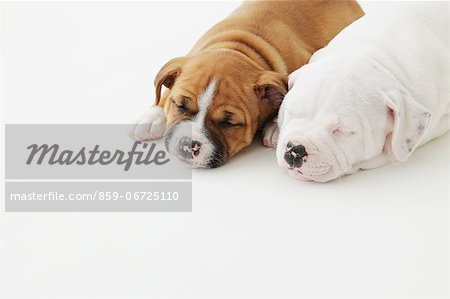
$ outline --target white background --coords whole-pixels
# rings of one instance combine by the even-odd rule
[[[410,160],[404,163],[364,172],[326,184],[308,183],[295,180],[277,166],[274,151],[263,147],[257,142],[223,167],[212,170],[193,170],[193,213],[1,213],[1,293],[4,297],[99,296],[231,296],[314,296],[374,298],[379,296],[445,298],[448,293],[449,138],[448,134],[416,151]],[[237,6],[239,2],[67,3],[1,3],[1,45],[2,123],[128,123],[153,102],[153,76],[168,59],[185,54],[201,34]],[[368,3],[366,9],[388,9],[388,4]]]

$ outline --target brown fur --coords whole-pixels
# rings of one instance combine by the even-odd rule
[[[287,91],[287,75],[307,63],[311,55],[317,50],[323,47],[338,33],[349,24],[364,14],[355,1],[331,1],[297,0],[293,1],[246,1],[224,20],[220,22],[203,35],[186,56],[173,59],[164,65],[155,78],[156,96],[155,104],[164,108],[169,125],[192,118],[198,110],[197,99],[213,78],[218,82],[214,98],[208,109],[205,125],[212,138],[221,145],[223,154],[229,158],[251,143],[258,129],[275,116],[283,97]],[[232,123],[243,125],[234,127],[222,127],[218,124],[227,119]],[[189,112],[181,113],[176,105],[186,104]],[[168,88],[161,97],[161,89],[163,85]]]

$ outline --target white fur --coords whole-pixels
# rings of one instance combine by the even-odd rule
[[[216,81],[212,80],[207,87],[200,97],[198,102],[199,108],[199,110],[195,117],[192,121],[196,130],[203,131],[204,131],[204,126],[206,115],[208,111],[208,109],[213,99],[216,87]]]
[[[407,160],[415,148],[443,134],[449,129],[450,107],[450,72],[448,18],[448,2],[420,3],[407,2],[401,5],[395,4],[390,10],[366,15],[349,26],[334,38],[327,47],[315,53],[308,64],[291,74],[289,80],[289,91],[284,100],[279,113],[280,134],[277,149],[277,158],[279,165],[286,168],[296,178],[323,182],[363,169],[378,167],[396,160],[401,161]],[[300,168],[290,168],[284,157],[286,145],[288,141],[304,145],[308,154]]]
[[[130,137],[134,139],[140,141],[161,139],[163,135],[166,127],[166,118],[164,112],[162,108],[157,106],[153,106],[138,119],[135,123],[130,129],[129,133]]]
[[[276,148],[277,146],[277,141],[279,136],[279,132],[277,120],[276,118],[273,120],[265,126],[262,133],[263,137],[263,142],[264,146],[271,148]]]

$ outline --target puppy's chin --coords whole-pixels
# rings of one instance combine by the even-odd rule
[[[227,159],[221,155],[217,153],[213,152],[211,155],[201,160],[195,159],[187,159],[178,153],[174,155],[176,155],[178,159],[186,163],[186,165],[190,166],[192,168],[215,168],[219,167],[223,165],[227,162]],[[173,154],[173,152],[169,151],[169,153]]]
[[[314,170],[313,170],[306,168],[301,169],[289,168],[287,169],[289,174],[295,178],[303,181],[326,182],[334,180],[341,176],[342,174],[336,171],[331,167],[330,168],[320,173],[318,173]]]
[[[227,162],[227,158],[220,154],[215,152],[212,153],[212,154],[205,158],[201,160],[195,159],[186,159],[182,156],[178,154],[175,154],[177,158],[186,163],[186,165],[190,166],[192,168],[206,168],[208,169],[217,168],[223,165]],[[173,154],[170,151],[168,152],[172,154]]]

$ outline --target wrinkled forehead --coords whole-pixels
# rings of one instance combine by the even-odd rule
[[[314,132],[337,125],[341,125],[356,128],[363,125],[377,127],[382,126],[387,120],[386,108],[380,95],[374,90],[371,92],[360,92],[361,88],[353,87],[350,90],[338,84],[331,84],[326,88],[318,88],[311,92],[295,92],[291,95],[298,94],[299,96],[295,100],[289,99],[289,105],[285,107],[285,116],[288,122],[292,121],[292,125],[298,125]]]
[[[180,94],[184,96],[194,100],[198,100],[201,95],[208,87],[212,83],[213,79],[213,75],[206,72],[198,72],[195,74],[183,71],[177,79],[172,89],[172,93],[176,94]]]
[[[253,90],[253,85],[250,79],[245,78],[245,76],[240,77],[235,75],[212,70],[208,69],[209,70],[199,70],[182,72],[175,84],[173,88],[173,93],[182,94],[198,102],[205,92],[213,85],[214,89],[212,105],[237,104],[240,106],[246,106],[255,102]]]
[[[322,109],[326,106],[325,102],[330,93],[329,87],[329,83],[325,81],[316,80],[316,81],[308,79],[304,81],[300,79],[295,82],[295,84],[291,85],[291,88],[285,97],[283,102],[284,110],[286,110],[296,114],[317,113],[321,109]]]
[[[253,90],[253,87],[256,80],[255,76],[243,70],[236,66],[224,69],[220,67],[210,66],[208,62],[204,65],[198,64],[189,65],[181,71],[181,73],[175,84],[174,88],[181,88],[197,96],[199,96],[208,86],[214,79],[216,83],[215,93],[221,98],[224,97],[231,98],[231,99],[240,97],[244,99],[249,96]]]
[[[315,71],[309,71],[300,73],[293,79],[293,83],[287,97],[288,99],[293,98],[292,102],[289,105],[291,109],[318,108],[333,111],[339,111],[342,109],[350,110],[354,107],[367,104],[379,95],[377,88],[374,83],[363,80],[355,74],[344,72],[335,72],[331,73],[326,71],[320,72],[321,68]]]

